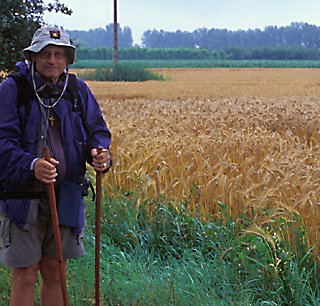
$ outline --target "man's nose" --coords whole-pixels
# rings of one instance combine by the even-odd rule
[[[54,52],[50,52],[48,55],[48,58],[47,58],[49,62],[55,62],[56,61],[56,57]]]

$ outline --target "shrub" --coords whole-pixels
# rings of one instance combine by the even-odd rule
[[[92,71],[82,72],[78,74],[81,78],[85,80],[96,81],[119,81],[134,82],[138,82],[150,80],[163,80],[163,77],[147,69],[142,66],[134,64],[118,64],[110,68],[98,68]]]

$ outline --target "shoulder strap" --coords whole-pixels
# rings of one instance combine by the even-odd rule
[[[84,103],[81,98],[79,91],[78,83],[77,78],[75,74],[70,73],[69,76],[69,81],[68,88],[69,94],[72,104],[72,110],[79,113],[81,118],[82,124],[86,132],[88,130],[85,118],[84,107],[83,103]]]
[[[70,98],[72,102],[72,110],[76,112],[81,112],[82,114],[82,106],[81,99],[79,93],[76,75],[71,73],[69,74],[68,89]]]
[[[17,106],[18,110],[22,105],[26,105],[26,112],[28,116],[30,113],[31,103],[31,99],[34,95],[33,89],[31,87],[25,76],[18,72],[8,76],[13,78],[16,84],[17,88],[18,96]]]
[[[78,81],[76,75],[70,73],[69,76],[68,91],[69,97],[72,103],[72,111],[78,113],[81,119],[82,127],[83,127],[85,132],[89,134],[89,130],[85,117],[85,113],[86,107],[85,109],[84,103],[87,103],[81,98],[80,91],[80,86],[78,86]],[[84,164],[83,170],[83,174],[84,176],[86,171],[86,167]],[[85,155],[84,158],[85,160]]]
[[[19,109],[22,105],[26,105],[26,114],[29,115],[31,107],[31,100],[34,96],[34,92],[32,87],[30,85],[25,76],[18,72],[13,74],[8,77],[12,77],[16,83],[18,94],[17,108]],[[83,107],[83,105],[79,91],[77,80],[77,78],[75,74],[70,73],[69,76],[68,92],[72,103],[72,111],[79,112],[84,128],[87,129]]]

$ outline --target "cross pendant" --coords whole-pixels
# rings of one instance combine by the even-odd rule
[[[53,115],[52,113],[48,119],[50,123],[50,126],[53,126],[54,125],[54,121],[56,120]]]

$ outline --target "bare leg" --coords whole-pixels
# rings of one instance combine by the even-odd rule
[[[63,305],[63,299],[60,279],[58,262],[56,259],[45,257],[43,257],[40,263],[40,271],[42,276],[42,280],[40,296],[40,302],[41,306],[58,306]],[[66,268],[66,264],[64,263],[64,264]]]
[[[13,268],[12,273],[12,286],[10,302],[10,306],[22,306],[20,305],[29,306],[34,306],[34,291],[38,274],[39,269],[39,265],[36,264],[29,267],[23,268]]]

